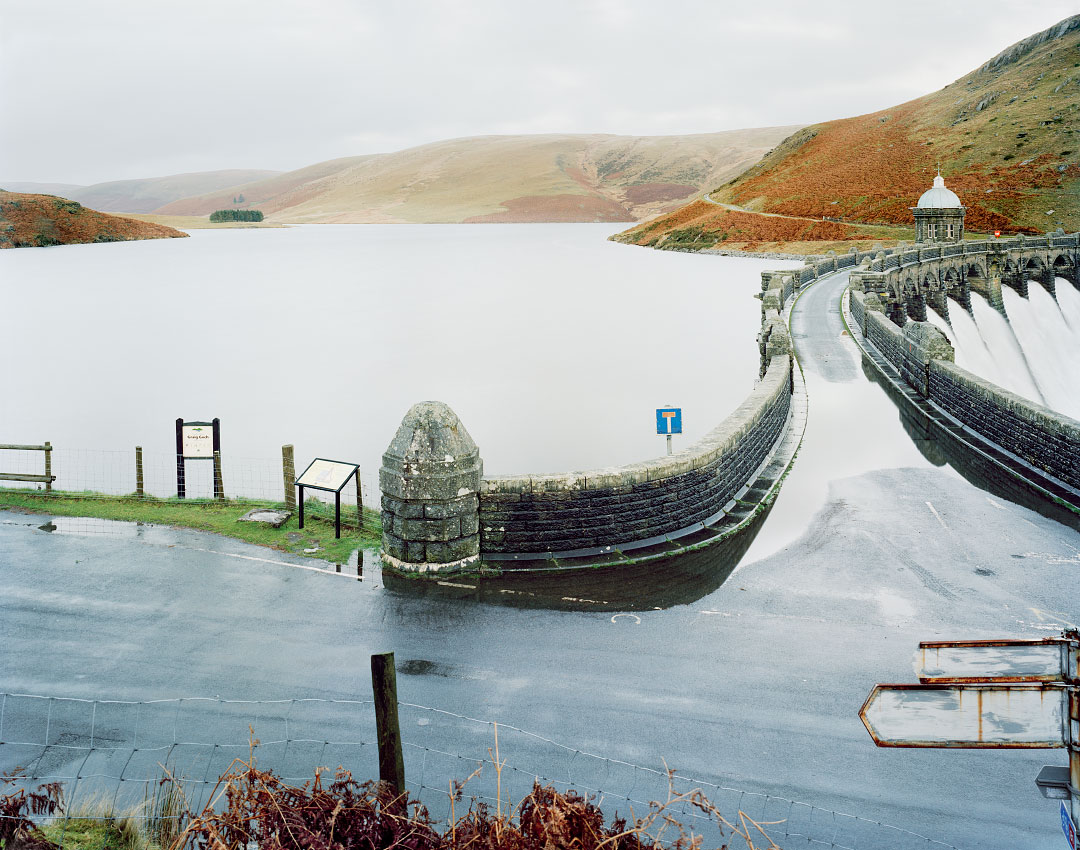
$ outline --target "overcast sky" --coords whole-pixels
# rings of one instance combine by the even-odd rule
[[[897,0],[881,4],[872,0],[739,0],[489,0],[302,0],[0,0],[0,180],[85,183],[227,168],[293,169],[334,157],[395,150],[445,138],[490,134],[596,132],[640,135],[697,133],[760,126],[807,123],[876,111],[943,87],[1009,45],[1077,11],[1076,0]]]

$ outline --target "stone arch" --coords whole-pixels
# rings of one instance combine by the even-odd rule
[[[927,286],[925,294],[926,303],[933,308],[944,318],[948,321],[949,317],[947,300],[950,293],[959,283],[959,275],[955,268],[951,266],[942,267],[939,279],[935,279]]]
[[[893,323],[901,327],[905,324],[907,316],[906,305],[908,298],[908,293],[914,291],[914,282],[909,274],[902,279],[899,274],[888,283],[888,300],[885,313]]]
[[[1030,291],[1029,282],[1033,280],[1040,284],[1052,296],[1056,298],[1056,280],[1053,269],[1049,264],[1048,260],[1039,255],[1035,255],[1026,258],[1024,262],[1023,274],[1025,289],[1021,294],[1027,297]]]
[[[967,311],[971,312],[970,289],[968,281],[968,270],[965,263],[958,266],[952,266],[947,269],[945,276],[945,298],[951,298],[963,307]]]
[[[1054,276],[1063,278],[1070,281],[1075,287],[1080,288],[1080,276],[1078,272],[1075,256],[1066,252],[1062,252],[1053,257],[1050,263]]]
[[[1021,256],[1018,260],[1010,256],[1007,260],[1001,278],[1002,285],[1010,287],[1024,298],[1028,296],[1028,271],[1027,258]]]

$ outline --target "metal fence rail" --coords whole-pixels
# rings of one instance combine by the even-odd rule
[[[369,700],[301,699],[254,701],[193,698],[140,701],[76,699],[7,693],[0,694],[0,773],[22,766],[21,786],[32,787],[44,782],[62,782],[70,811],[91,802],[99,809],[93,817],[132,816],[135,820],[151,816],[138,806],[151,797],[166,769],[179,783],[193,812],[206,805],[219,778],[237,758],[255,757],[259,766],[296,785],[311,781],[315,767],[345,767],[360,781],[379,775],[373,702]],[[663,765],[649,767],[606,757],[512,726],[417,704],[399,703],[408,790],[423,802],[436,822],[450,818],[450,782],[468,779],[464,797],[514,805],[530,792],[534,781],[592,796],[608,818],[646,814],[650,802],[668,800],[669,776]],[[670,787],[681,793],[699,787],[729,821],[735,822],[740,811],[761,824],[780,848],[825,847],[838,850],[959,848],[932,838],[855,815],[830,810],[763,792],[743,789],[673,773]],[[670,812],[713,847],[724,843],[715,821],[687,802]],[[492,759],[497,730],[500,759],[505,761],[498,790]]]

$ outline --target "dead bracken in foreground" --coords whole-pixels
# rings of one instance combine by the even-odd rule
[[[680,794],[670,790],[667,802],[650,804],[647,814],[629,820],[617,816],[607,825],[603,812],[590,800],[572,791],[562,792],[538,782],[515,809],[500,797],[494,808],[473,798],[459,817],[456,812],[468,781],[451,783],[451,815],[446,826],[433,823],[419,801],[397,796],[386,783],[356,782],[348,771],[339,768],[329,786],[322,783],[325,769],[316,769],[314,780],[299,787],[287,785],[271,771],[259,770],[253,757],[247,761],[237,759],[216,785],[209,804],[198,815],[184,810],[165,847],[204,850],[380,850],[628,850],[699,850],[704,842],[671,814],[675,806],[689,805],[715,822],[722,835],[738,838],[748,850],[780,850],[759,825],[740,812],[734,825],[725,820],[699,789]],[[52,850],[58,846],[31,824],[29,801],[34,800],[33,814],[52,814],[61,806],[58,788],[47,791],[0,796],[3,812],[12,814],[6,848],[28,847],[32,850]],[[181,787],[167,772],[161,783]]]

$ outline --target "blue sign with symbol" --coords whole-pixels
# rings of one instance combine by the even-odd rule
[[[662,408],[656,410],[656,422],[657,434],[663,435],[676,434],[682,434],[681,408]]]
[[[1061,818],[1061,826],[1069,845],[1070,850],[1076,850],[1076,828],[1069,813],[1064,801],[1061,801],[1061,806],[1060,810]]]

